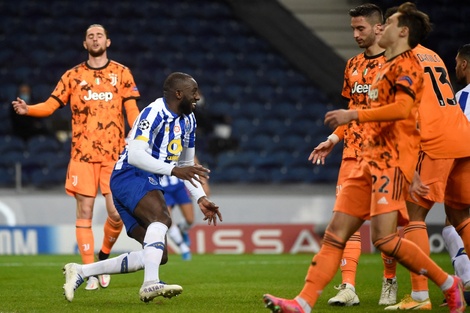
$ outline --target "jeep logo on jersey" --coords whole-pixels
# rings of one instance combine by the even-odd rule
[[[355,93],[364,93],[364,94],[369,92],[370,86],[371,85],[365,84],[358,84],[356,81],[354,84],[351,92],[354,94]]]
[[[87,94],[84,98],[84,100],[88,101],[91,100],[103,100],[106,102],[107,102],[113,99],[113,94],[110,92],[104,92],[96,93],[98,92],[93,92],[90,90],[88,90],[88,96]]]
[[[371,89],[368,94],[369,98],[369,99],[374,100],[376,100],[378,97],[378,90],[377,88],[375,89]]]

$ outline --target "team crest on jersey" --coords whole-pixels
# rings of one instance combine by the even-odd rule
[[[150,122],[148,120],[144,119],[139,122],[138,127],[140,130],[144,131],[150,128]]]
[[[148,179],[150,184],[154,185],[158,185],[158,183],[154,178],[149,176]]]
[[[109,76],[111,80],[111,84],[112,86],[116,86],[118,77],[116,74],[110,73]]]
[[[189,120],[186,120],[185,125],[185,131],[188,132],[189,132],[191,127],[190,128],[190,124]]]

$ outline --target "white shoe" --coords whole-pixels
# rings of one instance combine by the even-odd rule
[[[328,300],[328,304],[332,306],[352,306],[359,305],[360,301],[354,289],[351,285],[347,284],[342,284],[338,286],[335,286],[335,289],[339,290],[339,291],[336,296],[331,298]]]
[[[166,298],[170,298],[178,295],[182,293],[183,289],[180,285],[171,285],[165,284],[161,282],[155,281],[150,281],[148,282],[144,282],[139,292],[141,301],[146,302],[152,301],[155,297],[162,296]]]
[[[74,297],[74,292],[84,281],[83,277],[78,273],[78,267],[79,265],[75,263],[69,263],[64,266],[63,271],[64,276],[65,274],[65,283],[63,286],[65,298],[71,303]]]
[[[110,275],[104,274],[102,275],[98,275],[99,285],[103,288],[105,288],[109,286],[110,282]]]
[[[398,286],[396,278],[390,279],[383,277],[382,289],[380,298],[379,303],[379,305],[392,305],[397,303],[397,294]]]
[[[87,284],[85,288],[87,290],[96,290],[100,287],[99,286],[98,278],[94,276],[92,276],[88,278]]]

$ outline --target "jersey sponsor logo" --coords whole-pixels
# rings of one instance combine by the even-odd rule
[[[378,97],[378,92],[379,94],[378,88],[373,89],[369,90],[368,95],[369,99],[374,100],[376,100]]]
[[[139,122],[138,127],[140,130],[144,131],[150,128],[150,122],[148,120],[144,119]]]
[[[106,102],[107,102],[113,99],[113,93],[109,92],[102,92],[96,93],[98,92],[93,92],[90,90],[88,90],[88,96],[87,94],[84,98],[84,100],[88,101],[91,100],[103,100]]]
[[[355,93],[361,94],[365,94],[369,92],[370,86],[369,84],[360,84],[357,82],[354,83],[351,93],[352,91],[353,95]]]
[[[177,133],[181,132],[181,129],[179,125],[175,125],[174,128],[174,130],[172,130],[176,133]]]
[[[168,150],[171,154],[178,155],[178,157],[182,150],[181,138],[176,138],[172,140],[171,140],[168,145]]]

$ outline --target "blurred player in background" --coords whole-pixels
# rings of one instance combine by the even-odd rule
[[[107,258],[123,227],[123,223],[113,203],[111,191],[109,185],[112,170],[125,144],[125,127],[123,107],[125,108],[128,124],[132,125],[139,112],[136,101],[140,96],[129,68],[107,58],[107,49],[111,43],[106,30],[102,25],[94,24],[87,28],[83,44],[88,53],[88,60],[67,71],[62,77],[51,95],[45,102],[34,105],[27,105],[25,101],[19,97],[12,103],[16,114],[38,117],[46,117],[69,103],[72,114],[72,134],[71,157],[68,169],[65,186],[67,194],[76,197],[76,234],[77,244],[84,264],[94,263],[94,238],[92,228],[93,209],[96,196],[99,188],[105,199],[108,216],[104,226],[104,239],[97,259],[102,260]],[[107,274],[99,277],[89,277],[86,290],[97,290],[99,284],[103,287],[109,286],[110,278]]]
[[[192,258],[190,247],[190,240],[189,231],[194,221],[194,210],[193,201],[188,190],[185,186],[183,180],[173,176],[162,176],[161,184],[164,189],[164,195],[166,203],[171,212],[177,205],[180,209],[184,220],[178,223],[173,220],[173,222],[167,233],[171,239],[179,248],[183,260],[188,261]],[[202,186],[207,196],[210,196],[210,189],[208,180],[201,176]],[[200,164],[196,156],[194,157],[195,164]]]

